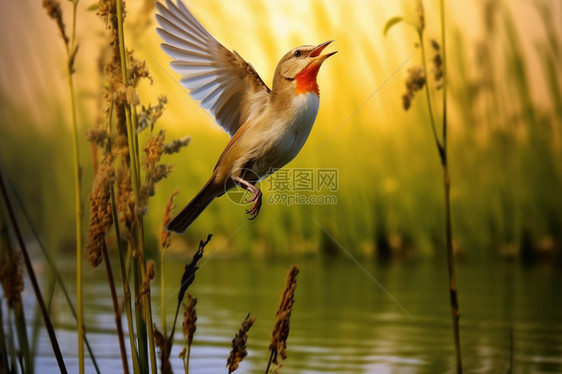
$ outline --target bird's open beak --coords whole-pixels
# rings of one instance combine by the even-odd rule
[[[308,57],[314,58],[318,58],[322,61],[338,52],[336,51],[327,54],[321,55],[320,54],[328,45],[334,41],[335,40],[331,40],[321,44],[316,47],[309,53]]]

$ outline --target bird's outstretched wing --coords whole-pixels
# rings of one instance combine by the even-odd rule
[[[182,85],[190,90],[190,96],[199,102],[202,107],[210,111],[220,126],[231,136],[235,133],[242,124],[247,121],[252,111],[251,106],[263,106],[268,99],[270,91],[252,66],[235,52],[231,52],[222,45],[199,23],[183,3],[178,0],[176,5],[170,0],[165,0],[165,5],[161,3],[156,3],[157,11],[156,18],[160,26],[157,31],[164,42],[161,47],[173,60],[170,64],[173,69],[184,77],[180,80]]]

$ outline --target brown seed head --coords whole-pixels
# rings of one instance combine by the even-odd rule
[[[294,302],[294,295],[296,288],[299,269],[293,265],[287,274],[285,282],[285,286],[282,292],[280,302],[276,314],[276,319],[269,348],[286,360],[286,341],[289,335],[290,325],[290,318],[292,309]]]
[[[186,340],[187,346],[191,346],[196,328],[197,315],[196,312],[195,307],[197,303],[197,298],[193,298],[191,294],[187,293],[187,304],[184,303],[184,318],[182,323],[182,327],[185,340]]]
[[[226,365],[229,371],[229,374],[233,372],[238,369],[239,365],[242,361],[247,355],[246,343],[248,338],[247,334],[250,329],[253,325],[255,321],[256,317],[252,317],[248,314],[242,324],[241,328],[232,341],[232,349]]]
[[[171,221],[170,212],[174,207],[173,202],[175,197],[179,192],[179,188],[176,189],[171,195],[165,207],[164,212],[162,226],[161,228],[160,241],[162,251],[165,251],[170,246],[170,242],[171,232],[165,229],[169,222]]]
[[[415,93],[423,88],[426,82],[426,76],[422,65],[411,67],[408,70],[408,76],[405,83],[407,92],[402,96],[404,109],[407,110],[411,107],[411,101],[413,100]]]
[[[152,281],[155,277],[155,263],[153,260],[149,260],[147,263],[147,275],[150,281]]]
[[[24,288],[22,263],[21,258],[21,252],[12,250],[7,235],[7,230],[4,231],[4,226],[3,229],[1,246],[4,247],[0,252],[0,279],[8,307],[12,308],[15,304],[21,300],[21,293]]]
[[[184,147],[188,145],[191,141],[191,136],[186,136],[182,138],[174,140],[170,143],[168,143],[164,144],[164,153],[169,154],[177,153],[178,152]]]
[[[434,40],[431,41],[432,48],[434,51],[434,56],[432,60],[433,64],[432,70],[436,84],[437,89],[440,89],[442,87],[444,74],[443,69],[442,57],[440,50],[440,45]]]
[[[101,251],[105,243],[105,236],[113,223],[113,219],[110,198],[110,191],[115,179],[115,171],[112,165],[112,155],[106,155],[93,183],[92,191],[89,197],[90,217],[88,229],[88,243],[86,247],[90,264],[95,267],[101,263],[102,259]]]
[[[62,17],[62,10],[59,1],[55,0],[43,0],[43,6],[46,10],[49,17],[53,19],[56,22],[60,32],[65,44],[69,44],[69,39],[65,31],[65,26]]]

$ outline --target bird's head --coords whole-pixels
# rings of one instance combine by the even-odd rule
[[[274,76],[273,87],[273,91],[277,91],[289,87],[294,87],[296,95],[311,92],[319,93],[316,78],[320,67],[325,60],[337,52],[337,51],[321,55],[322,51],[334,40],[323,43],[317,46],[305,45],[293,49],[283,56],[277,66]]]

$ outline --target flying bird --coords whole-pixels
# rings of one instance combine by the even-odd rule
[[[165,0],[165,4],[158,2],[156,18],[159,25],[157,32],[164,42],[161,46],[165,53],[172,58],[170,65],[172,69],[183,76],[179,82],[190,91],[190,96],[213,115],[216,121],[231,137],[221,154],[209,179],[197,194],[173,220],[167,225],[167,229],[182,234],[213,200],[235,186],[240,186],[252,194],[248,201],[254,205],[247,212],[252,219],[258,216],[262,203],[262,192],[255,184],[292,160],[299,152],[308,138],[319,109],[319,90],[316,78],[320,68],[325,60],[337,52],[321,54],[332,41],[328,41],[316,46],[305,45],[294,48],[283,56],[276,67],[271,90],[263,81],[250,63],[246,62],[239,54],[224,47],[201,25],[181,0]]]

